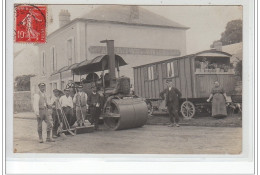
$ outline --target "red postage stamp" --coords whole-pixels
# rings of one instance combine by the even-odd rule
[[[15,42],[24,43],[45,43],[46,41],[46,17],[47,7],[43,5],[15,5],[15,19],[16,17],[15,26]]]

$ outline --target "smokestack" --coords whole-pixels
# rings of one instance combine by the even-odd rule
[[[68,10],[61,10],[59,14],[59,26],[62,27],[70,22],[70,12],[69,14]]]
[[[137,6],[130,6],[130,20],[140,19],[139,18],[139,7]]]
[[[213,44],[213,48],[217,50],[218,51],[222,51],[222,42],[220,41],[215,41]]]
[[[109,70],[110,86],[112,87],[114,86],[116,82],[115,81],[116,77],[115,68],[115,60],[114,45],[114,40],[104,40],[100,42],[102,43],[106,43],[107,45],[107,53],[109,57],[109,62],[108,60],[109,66]]]

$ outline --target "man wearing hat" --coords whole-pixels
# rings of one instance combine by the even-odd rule
[[[101,110],[101,97],[99,93],[97,91],[97,87],[95,86],[93,86],[91,87],[92,91],[89,96],[87,102],[87,103],[89,106],[89,108],[91,116],[91,124],[95,123],[94,124],[95,130],[98,130],[98,126],[99,118]]]
[[[166,80],[167,88],[160,93],[160,97],[163,99],[165,99],[167,109],[170,117],[170,121],[172,123],[168,126],[171,127],[175,126],[179,127],[179,117],[178,113],[179,107],[179,99],[180,99],[182,95],[180,91],[176,88],[175,88],[171,79],[167,79],[169,80]],[[166,100],[165,98],[166,95]]]
[[[61,98],[59,100],[61,106],[66,116],[70,126],[72,126],[73,125],[75,121],[73,117],[73,101],[71,96],[70,95],[70,90],[71,89],[68,88],[64,89],[64,91],[65,95],[61,96]]]
[[[86,93],[84,92],[83,91],[83,87],[84,86],[80,85],[77,87],[77,91],[73,99],[73,102],[76,106],[76,117],[78,126],[84,126],[85,118],[87,111],[87,101],[88,97]]]
[[[45,93],[46,87],[44,83],[40,83],[38,84],[39,90],[39,92],[34,95],[34,111],[37,117],[38,130],[39,140],[40,143],[43,143],[42,132],[42,121],[46,121],[45,122],[47,125],[47,137],[46,142],[54,142],[54,141],[51,136],[52,124],[49,117],[48,113],[48,109],[47,109],[49,106],[47,102],[46,94]]]

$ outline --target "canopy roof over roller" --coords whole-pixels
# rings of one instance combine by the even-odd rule
[[[63,67],[57,71],[51,74],[51,76],[65,71],[71,70],[79,64],[80,63],[76,63],[72,64],[73,65]]]
[[[71,69],[75,75],[81,75],[86,74],[92,72],[96,72],[104,70],[108,70],[109,55],[100,55],[91,60],[85,60],[79,63],[74,67]],[[127,65],[127,64],[120,55],[115,55],[116,66],[122,66]]]
[[[98,56],[93,59],[89,60],[85,60],[79,63],[71,64],[73,65],[63,67],[57,71],[51,74],[52,75],[54,75],[65,71],[72,70],[75,75],[79,75],[86,74],[92,72],[96,72],[104,70],[102,68],[103,66],[105,71],[106,70],[108,69],[108,59],[109,59],[108,55],[101,55],[99,56]],[[127,64],[120,55],[115,55],[116,63],[116,65],[121,66],[127,65]]]

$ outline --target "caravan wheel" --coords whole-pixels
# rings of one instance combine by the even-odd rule
[[[184,101],[181,106],[181,112],[182,114],[185,119],[192,119],[190,118],[194,117],[195,113],[195,106],[192,102],[188,101]]]

